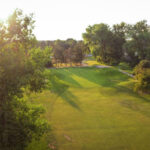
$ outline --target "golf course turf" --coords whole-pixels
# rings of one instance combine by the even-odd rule
[[[63,150],[146,150],[150,149],[150,95],[141,95],[133,91],[133,79],[117,70],[112,68],[79,67],[77,68],[70,68],[50,69],[46,72],[50,72],[49,85],[47,89],[41,93],[32,95],[29,97],[32,101],[34,103],[42,104],[46,110],[45,117],[50,123],[51,127],[51,131],[38,142],[33,141],[26,150],[46,150],[50,149]]]

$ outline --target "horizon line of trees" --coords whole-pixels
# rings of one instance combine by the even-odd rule
[[[111,27],[108,25],[103,23],[97,24],[92,25],[94,26],[88,26],[85,33],[83,33],[83,36],[84,42],[89,48],[94,57],[100,62],[110,65],[117,65],[122,62],[127,64],[128,65],[132,68],[136,67],[135,68],[134,71],[136,82],[135,86],[135,90],[139,90],[143,92],[150,92],[150,24],[149,26],[146,20],[142,20],[134,24],[126,24],[125,22],[119,23],[121,24],[116,24]]]
[[[38,41],[38,42],[37,46],[41,48],[41,49],[45,49],[46,46],[51,47],[51,63],[56,65],[57,66],[61,65],[62,64],[68,65],[72,66],[72,64],[81,65],[83,60],[85,56],[87,51],[88,51],[88,47],[85,45],[83,41],[77,41],[71,38],[70,39],[64,40],[47,41]]]
[[[116,65],[120,63],[121,62],[127,62],[131,67],[135,67],[141,60],[146,59],[150,59],[150,25],[148,25],[146,20],[142,20],[134,24],[128,24],[124,22],[119,23],[121,24],[116,24],[111,27],[108,25],[103,23],[97,24],[92,25],[94,26],[89,26],[86,28],[86,32],[82,34],[84,41],[85,44],[87,44],[91,52],[95,57],[98,61],[111,65]]]

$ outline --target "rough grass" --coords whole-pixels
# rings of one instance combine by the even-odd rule
[[[49,149],[64,150],[148,150],[150,146],[150,96],[148,95],[142,96],[132,91],[133,81],[127,75],[123,74],[112,68],[106,68],[100,69],[92,67],[88,67],[86,68],[76,68],[54,69],[49,70],[52,76],[50,77],[48,89],[40,94],[30,96],[33,102],[42,104],[46,108],[46,112],[45,116],[51,124],[52,128],[52,132],[48,133],[38,142],[33,141],[26,150],[45,150]]]

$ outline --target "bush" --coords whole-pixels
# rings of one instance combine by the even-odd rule
[[[135,85],[135,89],[136,91],[140,91],[148,93],[150,93],[150,61],[148,60],[143,60],[135,67],[134,71],[135,77],[137,80],[136,84]]]
[[[150,68],[150,61],[148,60],[143,60],[139,63],[138,67],[140,67],[142,69],[146,68]]]
[[[2,111],[1,109],[0,121],[3,124],[0,124],[0,149],[3,150],[24,150],[27,146],[33,139],[38,140],[40,139],[42,135],[48,131],[49,131],[49,126],[46,120],[42,119],[41,118],[40,116],[44,113],[44,109],[40,106],[35,105],[27,103],[28,102],[24,99],[15,99],[5,104],[3,104],[4,106]],[[3,114],[5,115],[5,119],[4,120]]]

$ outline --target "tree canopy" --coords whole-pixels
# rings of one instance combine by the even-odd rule
[[[107,64],[117,64],[122,61],[126,61],[127,62],[132,66],[134,66],[144,59],[150,59],[150,31],[150,27],[145,20],[143,20],[133,25],[127,24],[123,22],[119,24],[115,24],[111,29],[107,24],[102,23],[100,24],[96,24],[92,26],[87,27],[85,33],[83,33],[83,37],[84,41],[88,46],[93,54],[97,59],[99,61],[103,62]]]
[[[32,15],[23,15],[22,11],[17,9],[10,17],[6,24],[0,24],[0,92],[0,149],[7,150],[23,150],[27,145],[34,138],[38,139],[41,135],[45,133],[48,128],[48,123],[44,120],[40,119],[40,115],[45,111],[40,106],[36,106],[30,103],[24,99],[23,95],[25,90],[37,92],[42,90],[46,84],[46,78],[44,74],[44,67],[50,57],[48,51],[43,51],[34,47],[35,39],[36,39],[33,33],[34,23]]]
[[[124,42],[124,38],[122,32],[119,31],[119,24],[118,26],[114,26],[114,32],[112,32],[109,26],[105,24],[101,23],[102,24],[96,24],[92,26],[90,26],[86,29],[86,33],[83,33],[83,37],[84,41],[89,47],[94,56],[98,59],[96,60],[109,64],[115,64],[120,62],[120,60],[122,53],[122,47],[120,50],[120,48]]]

